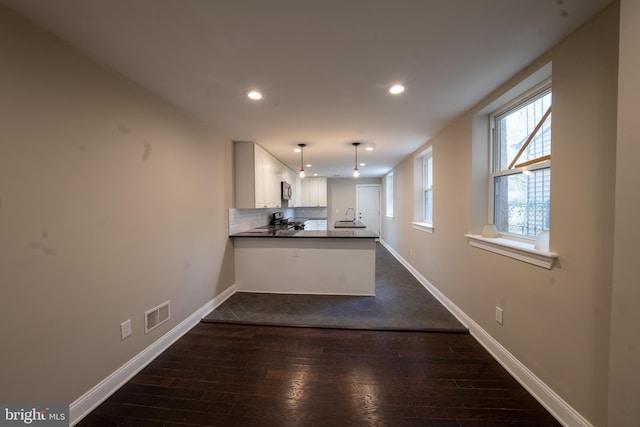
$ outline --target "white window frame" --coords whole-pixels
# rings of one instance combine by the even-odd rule
[[[488,224],[494,224],[495,216],[495,196],[494,192],[495,178],[503,176],[514,175],[549,168],[551,171],[551,160],[548,160],[530,165],[530,166],[497,171],[499,161],[496,152],[499,148],[499,141],[495,128],[496,118],[529,102],[542,96],[548,92],[552,92],[552,83],[550,77],[541,83],[528,90],[520,96],[514,99],[497,110],[489,116],[491,136],[490,137],[490,169],[488,190],[489,196],[489,211]],[[535,236],[524,235],[497,230],[500,237],[518,242],[533,244],[537,240]]]
[[[493,132],[485,132],[489,163],[488,164],[487,175],[489,179],[488,192],[488,223],[484,228],[481,234],[464,234],[470,246],[488,251],[531,264],[548,269],[552,269],[559,255],[546,249],[541,249],[533,239],[523,236],[506,233],[499,233],[495,236],[495,228],[491,231],[494,215],[494,177],[498,175],[494,170],[494,143]],[[530,76],[480,111],[476,116],[478,118],[487,117],[490,130],[493,126],[494,121],[492,116],[508,110],[534,96],[551,83],[551,63],[548,63]],[[543,162],[529,166],[528,170],[533,170],[548,167]],[[474,131],[478,136],[482,135],[481,128],[474,124]]]
[[[422,193],[422,217],[424,223],[433,225],[433,159],[432,152],[429,152],[422,157],[422,180],[423,184]],[[430,212],[427,212],[426,203],[429,194],[431,201]],[[426,177],[431,176],[430,183]],[[431,165],[429,168],[429,161],[431,161]]]
[[[393,172],[386,175],[385,188],[385,216],[391,219],[394,215],[394,179]]]
[[[431,146],[416,156],[415,168],[419,170],[419,177],[415,175],[414,179],[417,189],[414,204],[420,208],[414,207],[414,220],[412,223],[412,227],[417,230],[432,233],[434,232],[433,211],[434,204],[433,189],[433,153]],[[426,197],[429,192],[431,195],[431,210],[430,214],[431,218],[427,217],[425,209],[426,205]],[[431,186],[427,182],[427,175],[429,172],[427,169],[428,159],[431,159]]]

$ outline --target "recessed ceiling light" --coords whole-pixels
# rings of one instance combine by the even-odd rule
[[[306,164],[305,167],[312,167],[312,164]]]
[[[261,93],[255,90],[254,90],[247,92],[247,95],[250,99],[255,100],[259,100],[263,97]]]
[[[301,149],[300,148],[296,148],[292,151],[296,152],[296,153],[301,151]]]
[[[393,84],[389,89],[389,93],[394,95],[403,93],[405,90],[405,86],[401,84]]]
[[[366,166],[366,163],[360,163],[359,166]]]
[[[373,151],[374,149],[373,147],[369,146],[364,149],[367,151]]]

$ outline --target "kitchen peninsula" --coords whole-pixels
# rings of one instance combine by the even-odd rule
[[[378,236],[373,232],[363,229],[321,230],[296,230],[275,226],[265,226],[229,235],[233,238],[234,244],[236,285],[239,291],[251,292],[338,295],[352,295],[371,296],[375,295],[375,240]]]
[[[375,254],[377,234],[365,229],[365,225],[355,221],[355,208],[346,209],[354,212],[354,219],[341,221],[333,230],[327,230],[327,177],[308,177],[303,180],[295,172],[256,143],[249,141],[234,141],[234,177],[235,207],[230,209],[229,234],[233,241],[235,266],[235,284],[238,291],[251,292],[303,294],[346,295],[375,295]]]

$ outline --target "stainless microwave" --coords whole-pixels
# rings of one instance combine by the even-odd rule
[[[291,184],[287,183],[286,181],[282,181],[281,184],[281,195],[282,193],[281,199],[284,200],[290,200],[292,196],[292,191]]]

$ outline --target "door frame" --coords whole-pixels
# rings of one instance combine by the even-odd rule
[[[380,236],[381,230],[382,219],[381,210],[381,196],[382,198],[381,191],[381,184],[356,184],[356,215],[359,220],[359,192],[360,188],[365,187],[378,187],[378,199],[377,203],[378,211],[378,233]]]

